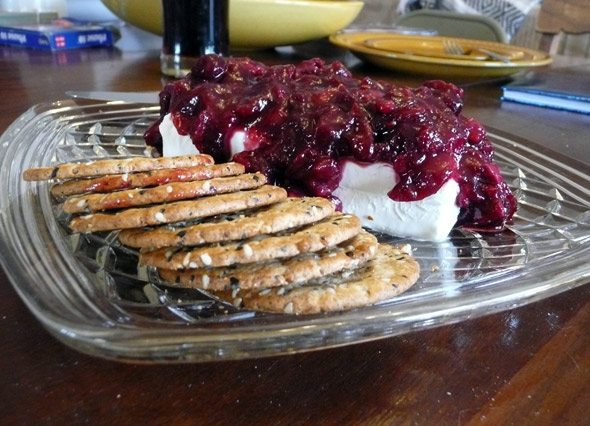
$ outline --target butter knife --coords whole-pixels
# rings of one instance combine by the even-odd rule
[[[78,99],[85,99],[107,101],[116,101],[134,103],[159,104],[159,91],[136,92],[102,91],[78,91],[72,90],[70,91],[66,91],[66,95]]]

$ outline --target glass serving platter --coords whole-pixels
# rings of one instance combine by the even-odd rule
[[[504,176],[514,191],[520,206],[512,224],[500,233],[483,233],[455,228],[448,240],[437,244],[380,236],[381,241],[411,244],[422,271],[418,283],[403,295],[385,302],[344,312],[301,316],[243,311],[197,290],[186,290],[165,286],[151,270],[137,267],[137,253],[119,244],[115,232],[85,235],[71,233],[66,226],[68,217],[49,193],[49,183],[23,182],[23,170],[63,162],[146,155],[142,134],[158,115],[158,107],[119,103],[78,106],[72,100],[34,106],[13,123],[0,139],[0,200],[1,264],[18,294],[43,325],[61,341],[82,352],[115,359],[154,362],[188,362],[237,359],[292,353],[361,342],[451,323],[509,309],[547,297],[590,281],[590,178],[587,167],[575,167],[561,162],[532,143],[490,131],[496,150],[496,158]]]

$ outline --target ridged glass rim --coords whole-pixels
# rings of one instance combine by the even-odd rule
[[[0,138],[0,177],[3,187],[0,202],[1,263],[14,288],[31,311],[50,332],[63,342],[83,352],[115,359],[155,362],[188,362],[248,358],[313,350],[372,340],[455,322],[512,308],[545,298],[588,282],[590,275],[590,232],[584,232],[590,225],[590,178],[582,164],[564,163],[529,141],[525,141],[494,131],[490,131],[498,160],[548,178],[542,185],[550,183],[560,196],[587,209],[580,219],[581,233],[577,232],[570,248],[545,256],[542,262],[532,261],[516,268],[485,273],[461,283],[454,289],[426,288],[417,293],[410,292],[390,302],[345,312],[307,316],[272,315],[238,318],[226,322],[222,317],[185,324],[153,320],[144,316],[134,317],[99,291],[82,264],[74,259],[66,243],[59,236],[61,231],[55,216],[47,183],[24,182],[21,177],[26,168],[51,164],[60,136],[74,119],[92,121],[157,115],[159,107],[119,103],[109,103],[80,106],[69,100],[34,106],[15,121]]]

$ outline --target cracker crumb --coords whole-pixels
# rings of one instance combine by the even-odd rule
[[[400,247],[400,251],[405,254],[411,255],[412,251],[412,246],[409,244],[404,244],[404,245]]]

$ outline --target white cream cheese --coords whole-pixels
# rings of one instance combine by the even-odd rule
[[[445,239],[457,220],[460,208],[456,205],[456,198],[459,192],[459,184],[454,180],[449,180],[434,194],[418,201],[400,202],[392,200],[387,194],[398,182],[398,177],[390,164],[386,163],[360,164],[353,161],[346,161],[343,167],[343,174],[339,186],[333,193],[342,201],[343,211],[349,212],[359,216],[364,226],[379,232],[383,232],[400,237],[409,237],[417,240],[440,241]]]
[[[175,127],[170,114],[166,114],[163,118],[159,126],[159,130],[163,141],[163,156],[170,157],[174,156],[200,154],[199,151],[192,142],[189,135],[180,135]],[[235,130],[230,139],[230,158],[237,153],[244,151],[247,137],[245,130]]]
[[[233,133],[230,139],[230,158],[233,158],[234,155],[245,150],[246,134],[245,130],[237,130],[233,132]]]
[[[417,240],[440,241],[446,238],[456,221],[459,213],[459,208],[456,204],[456,198],[459,192],[459,184],[454,180],[449,180],[434,194],[419,201],[401,202],[392,200],[387,194],[398,183],[398,177],[390,164],[382,163],[360,164],[354,161],[346,161],[343,167],[343,174],[339,186],[332,194],[342,201],[343,211],[355,214],[362,220],[363,226],[378,231],[401,237],[409,237]],[[168,113],[163,119],[159,129],[162,136],[164,156],[174,156],[200,153],[188,135],[179,135]],[[230,138],[230,156],[245,150],[246,132],[237,130]]]
[[[166,114],[163,118],[159,126],[159,130],[163,141],[163,151],[162,155],[166,157],[171,157],[183,155],[192,155],[200,153],[193,143],[189,135],[180,135],[175,127],[170,114]]]

